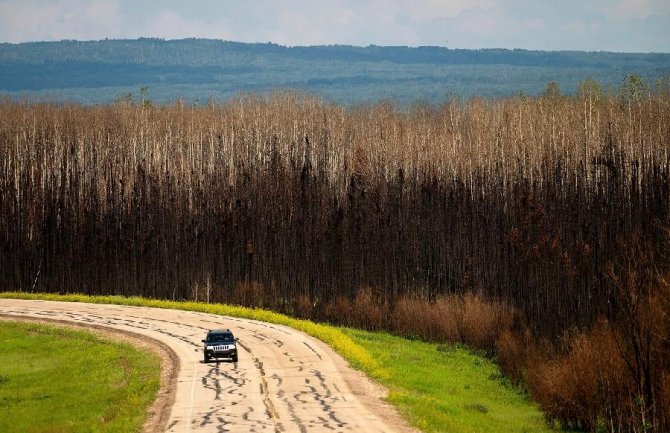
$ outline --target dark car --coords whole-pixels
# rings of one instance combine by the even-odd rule
[[[230,359],[234,362],[238,361],[237,340],[229,329],[219,329],[217,330],[210,330],[207,334],[206,338],[202,341],[204,344],[204,362],[207,363],[213,358],[226,358]]]

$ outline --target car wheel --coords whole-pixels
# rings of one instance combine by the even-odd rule
[[[232,361],[236,363],[237,361],[238,363],[238,357],[236,354],[234,357],[233,355]]]

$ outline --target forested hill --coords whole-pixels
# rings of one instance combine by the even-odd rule
[[[275,44],[254,44],[198,39],[171,40],[140,39],[136,40],[71,41],[0,44],[0,92],[15,97],[54,100],[72,100],[87,103],[107,102],[138,92],[139,87],[146,87],[152,101],[167,102],[180,98],[190,101],[199,101],[223,99],[241,92],[264,92],[276,89],[292,89],[319,94],[327,99],[348,104],[388,99],[404,104],[419,100],[437,102],[449,95],[468,96],[503,96],[520,93],[539,94],[550,80],[557,81],[564,93],[573,93],[581,80],[592,77],[606,87],[617,87],[627,73],[638,73],[651,84],[661,77],[670,74],[670,53],[650,54],[570,51],[558,52],[494,49],[468,50],[437,47],[327,46],[287,47]]]

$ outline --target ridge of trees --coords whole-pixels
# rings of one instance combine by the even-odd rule
[[[519,91],[538,96],[548,80],[553,78],[567,94],[576,91],[579,81],[591,76],[607,87],[616,87],[626,73],[634,71],[650,82],[670,73],[670,53],[623,53],[562,51],[558,52],[494,49],[471,50],[429,46],[416,47],[348,46],[343,45],[287,47],[268,43],[246,43],[201,39],[166,40],[145,38],[136,40],[70,41],[0,44],[0,90],[15,97],[26,96],[87,103],[111,102],[119,94],[140,86],[151,85],[157,102],[170,103],[177,99],[226,99],[240,92],[291,89],[315,93],[334,101],[348,104],[375,102],[384,96],[407,106],[419,99],[438,103],[448,94],[462,96],[511,96]]]

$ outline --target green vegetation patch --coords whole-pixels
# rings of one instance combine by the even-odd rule
[[[139,432],[146,418],[147,408],[155,398],[160,385],[160,359],[154,353],[136,348],[128,344],[108,341],[88,332],[38,324],[15,322],[0,322],[0,432]]]
[[[15,293],[0,293],[0,298],[12,298],[101,303],[177,309],[210,313],[257,320],[284,325],[300,330],[327,343],[353,366],[380,382],[390,390],[389,402],[396,406],[411,424],[426,432],[456,432],[460,433],[483,432],[500,433],[551,432],[540,411],[524,392],[512,386],[504,379],[494,362],[463,347],[433,344],[394,336],[384,333],[375,333],[315,323],[264,310],[217,304],[155,300],[134,297]]]
[[[387,373],[387,377],[375,377],[390,390],[389,401],[398,407],[410,422],[425,432],[458,432],[462,433],[487,432],[550,432],[541,412],[529,399],[526,393],[510,384],[501,374],[496,364],[464,347],[433,344],[411,340],[387,334],[346,329],[342,331],[375,358]]]

